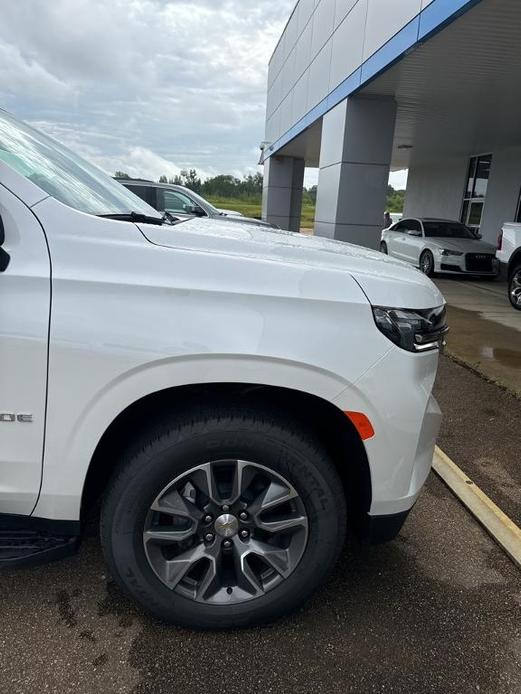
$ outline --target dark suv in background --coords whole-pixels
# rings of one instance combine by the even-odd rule
[[[232,211],[218,209],[202,197],[186,187],[174,184],[167,184],[138,179],[117,178],[117,180],[132,192],[160,212],[168,212],[177,218],[208,217],[216,220],[246,224],[253,224],[265,227],[273,228],[275,226],[259,219],[246,217]]]

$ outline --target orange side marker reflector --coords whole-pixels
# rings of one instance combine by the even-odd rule
[[[359,434],[362,440],[366,440],[373,437],[375,433],[374,429],[370,421],[366,415],[360,412],[346,411],[344,413],[350,420],[355,427]]]

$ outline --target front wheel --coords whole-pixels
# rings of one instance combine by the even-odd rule
[[[421,254],[420,261],[420,269],[423,273],[429,277],[433,276],[434,268],[434,259],[431,251],[427,250]]]
[[[380,251],[385,254],[388,254],[388,250],[386,242],[382,241],[380,244]]]
[[[509,299],[512,306],[517,310],[521,310],[521,265],[514,268],[509,280],[508,291]]]
[[[336,561],[344,539],[346,510],[342,486],[331,461],[320,447],[295,425],[267,412],[231,410],[195,415],[183,421],[169,422],[142,438],[138,446],[124,457],[106,495],[102,511],[102,542],[105,555],[115,580],[158,619],[187,627],[210,629],[256,624],[274,620],[299,606],[324,579]]]

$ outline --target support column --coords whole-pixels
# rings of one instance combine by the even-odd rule
[[[296,232],[300,231],[300,224],[305,163],[303,159],[280,156],[273,156],[264,162],[264,175],[262,209],[262,219],[272,223],[283,229],[288,229]]]
[[[394,100],[386,98],[354,97],[345,100],[323,116],[315,224],[315,234],[372,248],[378,249],[383,221],[395,126],[396,105]]]

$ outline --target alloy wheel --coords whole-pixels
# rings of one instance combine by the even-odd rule
[[[521,309],[521,267],[514,272],[514,274],[510,281],[509,289],[511,302],[514,307]]]
[[[308,538],[308,519],[302,499],[292,485],[280,475],[257,463],[229,459],[208,462],[189,470],[176,478],[159,493],[147,513],[143,535],[145,554],[154,573],[171,590],[197,602],[216,604],[240,603],[261,596],[278,585],[292,574],[302,558]]]
[[[433,267],[432,256],[427,252],[422,255],[420,265],[421,270],[424,274],[429,275],[432,273]]]

